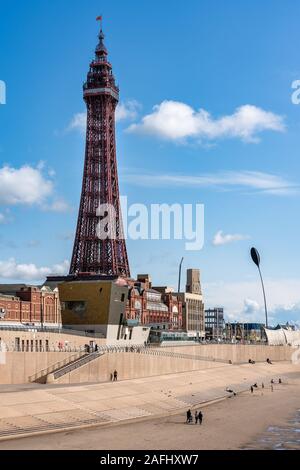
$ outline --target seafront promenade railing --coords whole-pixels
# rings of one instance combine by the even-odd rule
[[[73,362],[87,355],[88,354],[81,351],[73,355],[68,357],[61,361],[55,362],[57,363],[52,364],[48,367],[39,371],[39,372],[28,377],[28,381],[31,382],[35,382],[44,377],[57,370],[61,368],[65,365],[69,365]]]
[[[102,355],[106,353],[103,352],[95,351],[95,352],[85,355],[77,360],[65,366],[60,368],[53,373],[54,379],[57,379],[70,372],[79,368],[96,359]]]

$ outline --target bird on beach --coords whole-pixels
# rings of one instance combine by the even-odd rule
[[[225,391],[229,393],[231,393],[235,396],[236,396],[236,392],[235,392],[231,389],[227,388]]]

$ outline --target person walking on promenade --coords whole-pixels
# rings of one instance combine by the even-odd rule
[[[113,381],[117,381],[118,379],[118,373],[116,369],[113,374]]]
[[[198,420],[200,425],[202,425],[203,417],[203,415],[201,411],[199,411],[198,416]]]
[[[273,384],[271,384],[271,389],[272,393],[274,389],[273,387]]]
[[[187,418],[186,423],[190,423],[192,419],[192,414],[190,409],[189,409],[186,414],[187,416]]]
[[[196,409],[195,414],[195,424],[199,423],[198,422],[198,413]]]
[[[251,384],[250,391],[251,389],[251,394],[253,394],[254,389],[252,385]]]
[[[262,389],[264,389],[264,383],[262,381]]]
[[[281,378],[279,378],[279,382],[277,383],[282,384],[282,382]]]

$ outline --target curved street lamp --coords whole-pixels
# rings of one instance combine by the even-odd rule
[[[182,265],[184,258],[182,257],[179,265],[179,269],[178,284],[178,293],[180,293],[181,285],[181,273]]]
[[[250,251],[251,257],[253,261],[256,265],[258,268],[259,273],[261,281],[263,293],[265,310],[266,322],[266,328],[268,328],[268,318],[267,307],[266,298],[263,280],[260,268],[260,256],[258,251],[256,248],[252,247]]]

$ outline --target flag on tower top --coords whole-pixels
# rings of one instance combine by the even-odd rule
[[[102,16],[98,16],[96,19],[96,21],[102,21]]]

